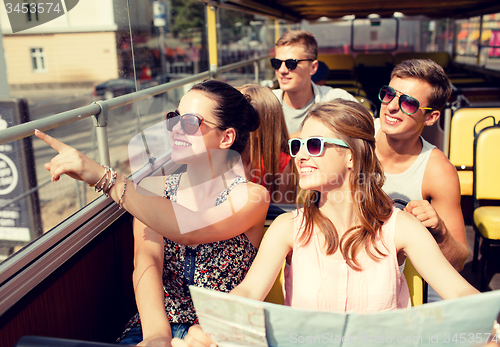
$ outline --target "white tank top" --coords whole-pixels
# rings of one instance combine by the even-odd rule
[[[422,186],[424,174],[426,167],[433,149],[436,147],[420,137],[423,145],[421,152],[414,163],[404,172],[397,174],[391,174],[385,173],[386,180],[382,189],[393,199],[400,199],[408,202],[414,200],[424,200],[422,194]],[[436,292],[429,285],[428,302],[433,302],[442,300]],[[377,133],[380,128],[380,119],[378,118],[374,120],[375,128],[375,133]],[[402,209],[406,207],[400,203],[396,203],[396,206]],[[405,263],[402,264],[403,268]]]
[[[386,180],[382,189],[393,199],[400,199],[408,202],[414,200],[423,200],[422,192],[422,188],[424,173],[432,151],[435,147],[420,136],[423,146],[421,152],[413,164],[404,172],[397,174],[393,174],[385,173]],[[378,131],[380,126],[378,122],[375,121],[376,132]],[[403,208],[404,206],[397,204],[396,206]]]
[[[422,186],[424,174],[426,167],[432,151],[436,147],[420,137],[423,145],[421,152],[413,164],[404,172],[397,174],[391,174],[385,173],[386,180],[382,189],[393,199],[399,199],[404,200],[407,202],[414,200],[423,200],[422,191]]]
[[[422,144],[422,149],[417,158],[406,171],[396,174],[390,174],[385,171],[385,182],[382,188],[391,199],[400,199],[408,202],[414,200],[424,200],[422,193],[422,183],[424,179],[424,173],[430,158],[432,151],[436,147],[420,137]],[[403,209],[404,206],[395,205]]]

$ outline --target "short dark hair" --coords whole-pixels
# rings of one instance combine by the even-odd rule
[[[260,124],[260,120],[259,115],[250,102],[242,93],[227,83],[216,80],[206,80],[194,85],[190,90],[197,90],[206,93],[209,98],[215,101],[217,105],[214,110],[214,116],[222,129],[233,128],[236,133],[236,138],[230,148],[240,154],[245,148],[249,139],[250,132],[257,130]]]
[[[391,74],[391,79],[396,78],[414,78],[428,83],[431,85],[432,89],[429,96],[429,105],[420,105],[426,107],[430,107],[436,110],[442,111],[452,91],[451,83],[443,68],[438,64],[432,60],[428,59],[414,59],[404,61],[397,65],[393,70]]]
[[[292,45],[298,45],[303,46],[305,52],[309,59],[313,59],[316,60],[318,55],[318,45],[314,35],[311,32],[299,30],[293,30],[289,31],[286,31],[276,43],[276,47]]]

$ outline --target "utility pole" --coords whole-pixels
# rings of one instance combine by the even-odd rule
[[[159,33],[159,38],[158,36],[160,51],[161,77],[162,84],[166,81],[166,66],[165,49],[164,32],[164,28],[167,24],[166,17],[166,4],[162,1],[154,1],[153,4],[153,10],[154,26],[158,27]]]
[[[3,45],[3,36],[1,28],[1,22],[0,25],[0,96],[8,96],[10,95],[10,91],[8,82],[7,77],[7,71],[5,57]]]

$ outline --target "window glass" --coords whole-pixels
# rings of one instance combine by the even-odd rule
[[[323,20],[312,23],[303,23],[303,28],[313,33],[318,41],[320,54],[348,54],[389,52],[393,55],[397,52],[421,52],[444,51],[451,53],[453,38],[453,22],[447,19],[439,20],[431,20],[419,18],[406,17],[402,14],[394,18],[380,18],[376,17],[365,19],[351,19],[332,21]],[[330,34],[335,31],[335,35]]]
[[[500,12],[495,14],[492,14],[483,16],[483,29],[481,34],[481,38],[477,37],[481,44],[479,64],[487,68],[498,70],[500,70]]]
[[[486,15],[482,17],[475,17],[456,21],[457,30],[456,33],[456,56],[455,60],[460,63],[476,65],[490,69],[496,70],[500,70],[500,13],[496,13]]]
[[[477,64],[478,55],[479,51],[478,42],[480,26],[480,17],[472,17],[472,18],[461,20],[456,21],[457,26],[456,39],[456,61],[462,63],[473,64]]]
[[[44,48],[34,48],[30,49],[31,53],[33,72],[44,72],[46,71],[45,66],[45,55],[43,49]]]
[[[75,2],[63,1],[58,9],[38,5],[24,14],[20,6],[18,22],[22,27],[13,28],[7,11],[0,11],[0,85],[0,95],[8,101],[0,102],[0,130],[28,121],[40,119],[88,105],[95,101],[110,99],[207,70],[207,47],[205,35],[205,5],[196,0],[165,0],[164,23],[160,26],[155,20],[154,1],[130,0],[123,2],[107,0],[86,0]],[[42,166],[57,153],[35,137],[25,139],[0,145],[0,261],[4,260],[27,244],[50,230],[100,195],[86,185],[66,177],[55,183],[51,182],[49,173]],[[127,147],[130,140],[144,129],[163,120],[165,111],[174,110],[185,90],[180,88],[132,104],[109,110],[107,127],[111,165],[122,174],[131,174]],[[47,133],[69,144],[99,162],[96,133],[91,117],[47,131]],[[54,14],[49,20],[41,15],[42,11]],[[11,100],[20,100],[18,105]],[[13,7],[11,13],[17,13]]]
[[[375,18],[369,19],[357,19],[353,21],[352,31],[353,39],[352,37],[353,43],[351,48],[355,51],[394,51],[397,47],[397,38],[399,26],[398,20],[391,18],[387,19]]]
[[[274,47],[274,20],[260,16],[221,8],[219,8],[217,15],[218,58],[219,66],[223,67],[230,64],[271,54]],[[227,82],[236,87],[245,84],[255,82],[255,66],[251,64],[227,72],[221,73],[220,77]],[[259,80],[272,79],[274,72],[270,67],[270,63],[264,60],[259,62],[258,68],[259,74]]]

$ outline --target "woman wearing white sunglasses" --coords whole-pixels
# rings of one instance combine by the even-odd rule
[[[478,293],[476,289],[466,282],[444,257],[435,241],[424,226],[413,216],[394,207],[391,199],[383,192],[384,173],[375,153],[374,127],[371,114],[361,105],[350,101],[338,99],[332,102],[313,105],[305,119],[299,138],[290,140],[290,153],[294,158],[300,177],[299,186],[306,191],[303,207],[280,216],[274,221],[264,236],[256,258],[244,280],[230,293],[262,301],[270,289],[286,258],[285,283],[285,304],[294,307],[322,311],[347,311],[365,313],[402,308],[410,306],[409,292],[402,270],[404,263],[398,263],[398,254],[407,256],[427,282],[434,287],[443,298],[448,299]],[[192,328],[185,341],[173,340],[173,346],[190,346],[209,345],[213,342],[197,328]]]
[[[34,133],[60,153],[45,165],[55,182],[63,173],[92,185],[109,196],[122,207],[136,217],[134,221],[134,273],[133,280],[138,312],[129,323],[121,341],[122,344],[161,345],[169,346],[173,336],[183,337],[189,326],[198,321],[188,289],[188,284],[228,292],[241,282],[250,267],[261,239],[269,201],[269,194],[265,187],[249,182],[242,177],[243,169],[236,169],[239,156],[246,146],[250,133],[259,127],[259,117],[246,96],[226,83],[210,80],[195,85],[181,100],[177,110],[166,114],[166,124],[172,143],[172,159],[187,166],[186,172],[165,177],[164,197],[144,194],[131,182],[111,168],[103,167],[76,150],[39,131]]]

